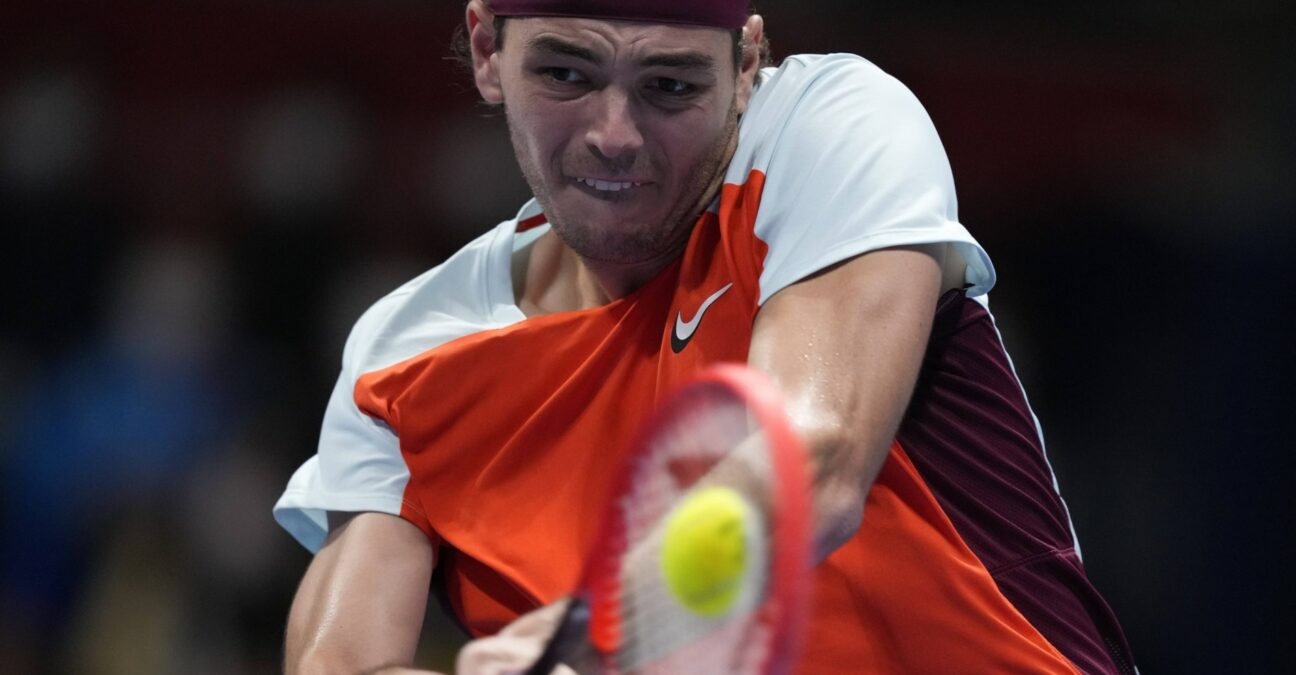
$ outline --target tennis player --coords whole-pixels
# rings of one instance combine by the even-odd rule
[[[341,374],[325,413],[318,452],[295,473],[274,511],[279,522],[316,555],[300,585],[287,625],[288,672],[375,673],[411,668],[434,571],[450,611],[474,637],[494,635],[531,610],[551,604],[575,584],[609,482],[634,427],[662,396],[714,361],[744,361],[774,378],[791,401],[791,416],[814,455],[817,553],[811,619],[799,673],[1132,673],[1130,650],[1114,615],[1086,577],[1068,514],[1045,456],[1043,441],[987,306],[996,274],[985,251],[959,222],[950,167],[928,115],[906,87],[865,59],[848,54],[791,56],[775,69],[765,64],[765,25],[743,0],[469,0],[465,27],[473,77],[484,101],[503,106],[518,163],[535,198],[445,262],[390,293],[360,318],[345,346]],[[526,625],[488,646],[526,655],[543,636]],[[464,664],[464,670],[522,668],[504,656]]]

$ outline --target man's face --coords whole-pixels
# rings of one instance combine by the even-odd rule
[[[507,20],[502,48],[489,58],[499,87],[482,89],[488,101],[495,93],[504,105],[514,149],[524,175],[559,237],[586,260],[613,265],[635,265],[668,259],[681,251],[695,218],[719,185],[736,142],[737,116],[745,109],[751,86],[741,87],[730,33],[719,29],[571,18],[514,18]]]

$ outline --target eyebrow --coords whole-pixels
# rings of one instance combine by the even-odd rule
[[[685,52],[673,54],[657,54],[649,56],[640,61],[639,65],[644,66],[669,67],[690,70],[699,70],[714,71],[716,67],[715,60],[708,55],[696,52]]]
[[[554,54],[574,57],[596,64],[601,64],[602,60],[592,50],[553,36],[542,35],[529,40],[527,44],[528,50],[544,51]]]
[[[709,55],[694,51],[652,54],[640,60],[637,65],[643,67],[665,67],[689,70],[716,71],[716,61]],[[590,49],[551,35],[540,35],[527,42],[527,49],[577,58],[600,66],[604,60]]]

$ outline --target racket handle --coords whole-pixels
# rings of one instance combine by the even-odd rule
[[[538,659],[526,672],[527,675],[549,675],[561,663],[571,664],[588,660],[592,652],[592,648],[587,637],[590,614],[589,608],[583,599],[578,596],[571,599],[553,635]]]

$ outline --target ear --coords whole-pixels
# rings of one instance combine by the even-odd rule
[[[737,109],[739,114],[745,113],[754,89],[761,62],[760,47],[763,37],[763,19],[760,15],[754,14],[749,17],[743,29],[742,39],[743,47],[742,56],[739,68],[736,96]]]
[[[495,16],[482,0],[470,0],[465,11],[465,18],[470,44],[475,82],[480,94],[487,103],[498,104],[503,103],[503,96],[499,73],[499,55],[496,47],[497,37],[495,27]]]

